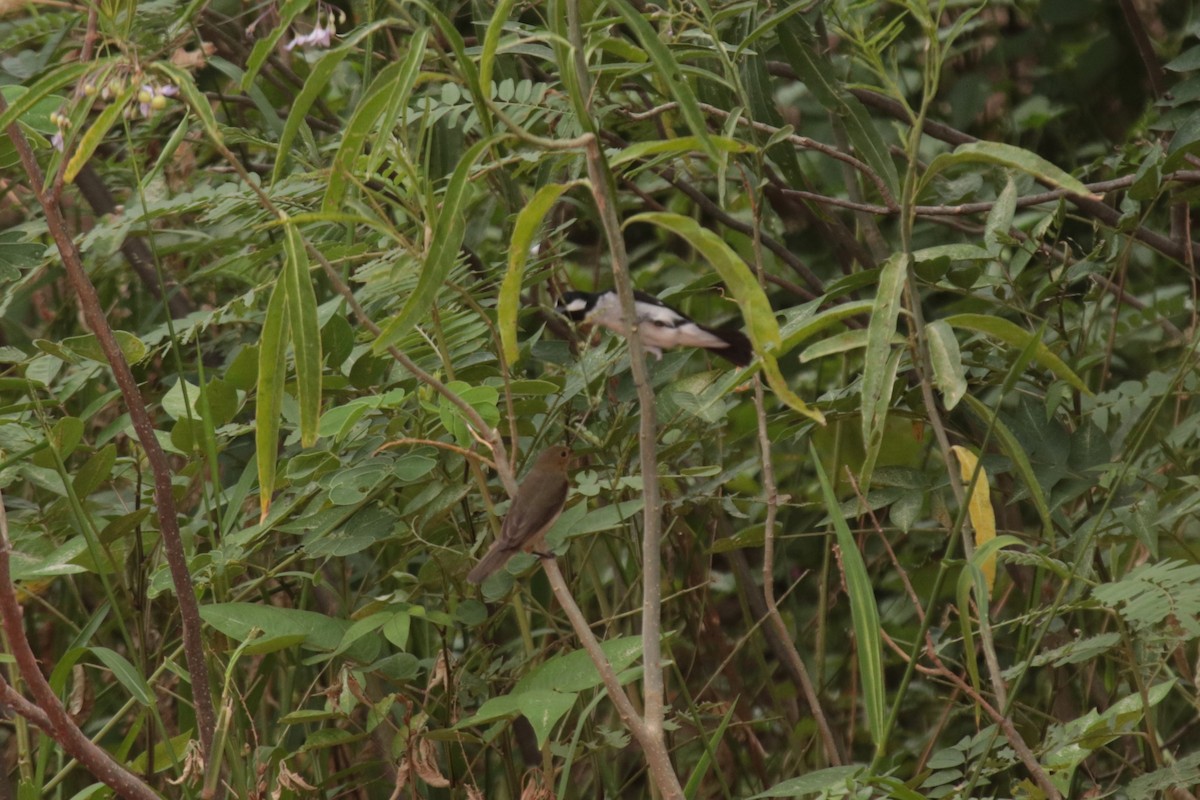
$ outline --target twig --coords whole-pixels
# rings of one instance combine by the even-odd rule
[[[43,176],[27,140],[15,122],[7,132],[22,162],[32,189],[43,209],[48,228],[60,254],[70,283],[77,297],[86,321],[108,361],[153,474],[153,494],[163,547],[180,610],[183,643],[201,748],[205,758],[210,757],[216,719],[201,636],[202,623],[178,523],[178,515],[173,495],[172,474],[156,435],[156,431],[129,366],[102,309],[96,290],[85,270],[73,239],[67,230],[60,206],[45,195]],[[0,95],[0,114],[9,106]]]
[[[591,84],[586,62],[579,0],[566,0],[568,31],[580,95],[581,119],[590,138],[585,148],[585,157],[593,196],[609,249],[611,269],[621,305],[623,322],[629,343],[631,371],[640,406],[639,450],[644,502],[642,540],[643,582],[642,622],[644,730],[642,743],[654,783],[666,800],[682,800],[684,794],[667,752],[664,725],[664,677],[661,656],[661,502],[658,477],[656,402],[646,363],[645,349],[638,333],[634,297],[622,232],[617,214],[612,175],[594,131],[589,106]]]
[[[762,570],[763,594],[768,620],[777,640],[784,645],[781,655],[787,660],[790,670],[797,678],[818,728],[829,764],[837,767],[843,763],[836,741],[806,668],[794,645],[792,637],[778,609],[774,588],[774,533],[779,502],[770,449],[770,437],[767,427],[764,396],[760,374],[754,374],[754,395],[757,418],[759,444],[762,456],[762,475],[767,512],[764,528],[763,563]]]

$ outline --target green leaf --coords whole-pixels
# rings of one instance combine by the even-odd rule
[[[816,470],[825,506],[834,524],[847,591],[849,596],[868,726],[877,749],[882,747],[886,726],[885,691],[882,660],[882,638],[873,585],[856,541],[846,524],[838,502],[814,445],[810,442],[809,447],[811,463]]]
[[[558,721],[572,708],[578,693],[604,684],[586,651],[578,650],[567,654],[553,657],[522,678],[508,695],[487,701],[476,714],[458,723],[457,728],[480,724],[521,714],[528,719],[538,736],[539,746],[546,742]],[[601,648],[614,671],[625,682],[634,678],[637,672],[627,670],[641,654],[641,638],[636,636],[628,636],[602,643]]]
[[[972,330],[997,339],[1014,347],[1023,348],[1036,341],[1034,336],[1010,321],[995,316],[980,314],[959,314],[944,318],[944,322],[952,327]],[[1034,360],[1040,365],[1081,392],[1089,396],[1093,393],[1080,378],[1056,355],[1043,342],[1036,342],[1034,356]]]
[[[794,410],[820,424],[825,425],[825,417],[819,409],[811,407],[791,389],[779,368],[775,355],[767,353],[760,356],[762,369],[773,392],[777,397]]]
[[[74,85],[85,74],[93,70],[99,71],[112,63],[112,59],[99,59],[83,63],[73,62],[61,65],[46,74],[20,94],[11,94],[5,91],[5,99],[9,103],[8,107],[0,116],[0,129],[6,137],[8,127],[34,108],[41,100],[65,87]]]
[[[490,92],[495,57],[505,25],[509,20],[511,11],[517,0],[498,0],[484,36],[479,58],[478,78],[481,91]]]
[[[758,800],[764,798],[797,797],[824,792],[828,790],[842,789],[848,785],[851,780],[864,771],[862,766],[839,766],[813,771],[801,777],[784,781],[761,793],[752,796],[747,800]]]
[[[409,49],[404,59],[390,64],[382,69],[364,94],[344,128],[339,146],[331,164],[328,183],[322,204],[322,212],[331,213],[339,210],[352,175],[357,175],[354,165],[368,138],[379,124],[390,127],[393,120],[389,117],[406,102],[416,81],[424,55],[424,44],[427,31],[423,30],[414,34],[414,46]]]
[[[951,327],[943,319],[926,325],[926,332],[933,369],[935,383],[943,395],[943,403],[947,411],[952,410],[966,394],[967,382],[958,342]]]
[[[61,345],[75,355],[101,363],[109,363],[94,333],[79,336],[70,337],[61,341]],[[131,365],[140,364],[147,356],[150,350],[145,343],[132,333],[122,330],[114,330],[113,333],[119,347],[127,362]]]
[[[803,364],[827,356],[852,350],[866,348],[869,342],[870,331],[866,329],[853,329],[829,336],[812,344],[801,352],[799,359]],[[893,334],[889,341],[894,345],[904,345],[907,340],[898,334]]]
[[[84,499],[110,478],[116,459],[116,446],[110,443],[91,455],[81,468],[76,473],[73,479],[73,489],[78,496]]]
[[[374,345],[374,352],[378,354],[405,336],[415,323],[418,316],[426,314],[436,301],[438,290],[457,258],[466,229],[465,203],[471,170],[477,160],[497,139],[487,138],[476,143],[461,158],[442,198],[441,211],[432,226],[432,236],[427,255],[416,287],[399,313],[384,327]]]
[[[347,55],[356,50],[356,46],[347,43],[328,52],[314,65],[305,80],[303,86],[292,102],[277,145],[275,161],[272,172],[272,184],[279,181],[289,160],[293,140],[305,125],[308,112]]]
[[[285,280],[281,279],[276,282],[269,301],[261,335],[258,356],[258,374],[255,416],[255,436],[257,467],[260,489],[260,520],[265,520],[269,511],[275,482],[286,368],[286,351],[288,320]]]
[[[882,266],[877,292],[868,326],[868,336],[861,390],[861,426],[864,445],[867,451],[862,478],[862,491],[868,491],[870,484],[870,473],[882,442],[896,371],[895,361],[892,357],[892,341],[895,334],[901,306],[901,298],[907,278],[909,259],[906,253],[896,253]]]
[[[714,161],[720,161],[719,149],[710,141],[707,122],[702,113],[695,95],[684,77],[680,66],[647,19],[644,13],[636,9],[626,0],[609,0],[609,5],[615,9],[623,18],[649,56],[665,86],[664,93],[678,103],[681,116],[698,140],[703,151]]]
[[[295,225],[287,225],[284,243],[285,260],[283,276],[286,289],[290,336],[293,348],[300,410],[301,443],[305,447],[311,447],[317,441],[321,399],[321,383],[322,363],[320,329],[315,292],[309,270],[309,261],[302,237]]]
[[[918,196],[926,189],[937,174],[953,166],[964,164],[993,164],[1018,170],[1030,175],[1041,183],[1055,188],[1059,188],[1090,199],[1099,199],[1080,181],[1047,160],[1025,149],[1003,143],[983,141],[962,144],[951,153],[938,155],[929,165],[918,188]]]
[[[275,7],[274,14],[278,24],[264,36],[256,41],[246,61],[246,68],[240,87],[243,92],[248,90],[259,71],[268,58],[276,49],[280,39],[289,31],[296,16],[310,6],[310,0],[289,0]],[[317,9],[318,23],[320,18],[321,8],[318,4]]]
[[[535,668],[521,679],[513,689],[514,693],[543,689],[574,693],[601,686],[603,682],[586,650],[579,649],[566,654],[555,656]],[[621,673],[633,664],[641,654],[641,636],[624,636],[604,642],[601,648],[616,674]]]
[[[608,161],[612,167],[639,160],[651,155],[680,154],[703,150],[704,142],[697,136],[684,136],[671,139],[640,142],[625,147]],[[757,149],[751,144],[722,136],[708,136],[708,141],[718,150],[729,153],[742,153],[753,152]]]
[[[130,694],[134,699],[146,706],[153,706],[155,702],[154,696],[145,680],[131,663],[122,655],[108,648],[92,646],[90,650],[113,674],[117,680]]]
[[[575,181],[568,183],[543,185],[516,217],[509,252],[508,268],[501,285],[497,308],[497,324],[506,363],[513,366],[519,356],[519,347],[517,341],[517,321],[524,270],[534,238],[540,229],[545,216],[564,193],[575,186],[586,185],[586,181]]]
[[[153,764],[155,773],[165,770],[182,761],[193,738],[193,731],[189,729],[166,741],[158,741],[153,748]],[[144,774],[150,763],[149,753],[143,752],[128,763],[129,769],[136,774]],[[83,800],[77,796],[71,800]]]
[[[806,21],[798,15],[793,15],[778,25],[779,39],[783,55],[819,103],[844,126],[855,151],[880,179],[894,198],[898,193],[899,177],[889,149],[860,101],[845,89],[830,63],[819,55],[813,32]],[[780,14],[789,14],[788,9]]]
[[[103,108],[87,131],[77,140],[75,149],[67,163],[63,173],[64,183],[72,183],[79,172],[88,162],[109,131],[120,119],[132,94],[132,86],[127,86],[123,92]]]
[[[623,225],[627,226],[640,222],[655,224],[683,238],[714,267],[728,288],[738,305],[746,324],[748,334],[760,354],[778,349],[782,343],[779,327],[767,297],[752,271],[722,238],[693,219],[678,214],[662,212],[647,212],[628,218]]]
[[[814,314],[790,321],[781,328],[783,343],[780,349],[780,355],[788,352],[818,332],[834,325],[849,317],[870,314],[874,305],[873,301],[854,301],[839,304]]]

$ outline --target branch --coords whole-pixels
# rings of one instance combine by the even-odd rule
[[[764,528],[763,563],[762,570],[763,594],[768,622],[778,643],[777,654],[782,655],[789,670],[798,681],[820,733],[828,764],[839,767],[843,762],[834,737],[808,672],[778,609],[774,588],[774,539],[776,520],[780,499],[774,476],[761,375],[754,374],[754,397],[757,420],[759,445],[762,459],[762,476],[767,512]]]
[[[165,554],[180,609],[183,643],[203,758],[210,758],[216,720],[202,641],[199,609],[178,524],[178,516],[172,491],[172,474],[136,382],[104,314],[98,295],[83,266],[80,255],[66,226],[60,207],[45,194],[43,174],[18,123],[13,122],[7,132],[22,162],[32,190],[43,209],[48,228],[54,240],[88,326],[95,336],[110,366],[153,474],[153,496]],[[0,95],[0,114],[9,107]]]
[[[0,495],[0,616],[9,648],[22,678],[26,682],[36,701],[34,708],[10,686],[0,680],[3,700],[11,704],[20,713],[40,728],[67,752],[81,763],[96,777],[120,795],[131,800],[159,800],[159,796],[148,786],[119,763],[108,753],[87,738],[71,718],[43,674],[26,636],[22,619],[23,614],[11,580],[10,567],[11,546],[2,495]]]

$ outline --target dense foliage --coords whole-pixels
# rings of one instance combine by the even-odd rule
[[[1200,552],[1199,279],[1191,207],[1200,173],[1200,22],[1189,4],[1048,0],[1026,3],[579,2],[185,3],[154,0],[76,4],[5,5],[0,21],[0,182],[0,478],[12,583],[0,588],[24,613],[5,617],[3,768],[19,798],[70,797],[106,779],[65,732],[74,725],[157,793],[195,797],[647,797],[664,785],[626,716],[618,714],[543,564],[528,554],[476,589],[464,577],[499,529],[515,476],[549,443],[573,447],[572,498],[549,538],[568,586],[641,715],[645,690],[643,588],[661,599],[666,748],[685,797],[847,795],[910,798],[1188,795],[1200,782]],[[564,290],[621,288],[631,283],[709,325],[744,327],[760,357],[745,370],[693,348],[642,361],[620,336],[572,325],[553,308]],[[23,637],[67,710],[56,718],[20,657]],[[124,385],[95,327],[105,315],[137,384]],[[661,524],[661,567],[644,568],[646,518]],[[25,142],[46,178],[30,174]]]

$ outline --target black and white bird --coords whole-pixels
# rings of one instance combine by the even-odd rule
[[[698,347],[709,351],[740,367],[748,366],[754,356],[750,340],[740,331],[728,329],[714,329],[699,323],[647,293],[635,290],[635,307],[638,331],[644,348],[661,360],[663,350],[678,347]],[[558,311],[575,321],[600,325],[620,335],[626,335],[620,301],[615,289],[598,293],[573,291],[565,292],[557,307]]]

